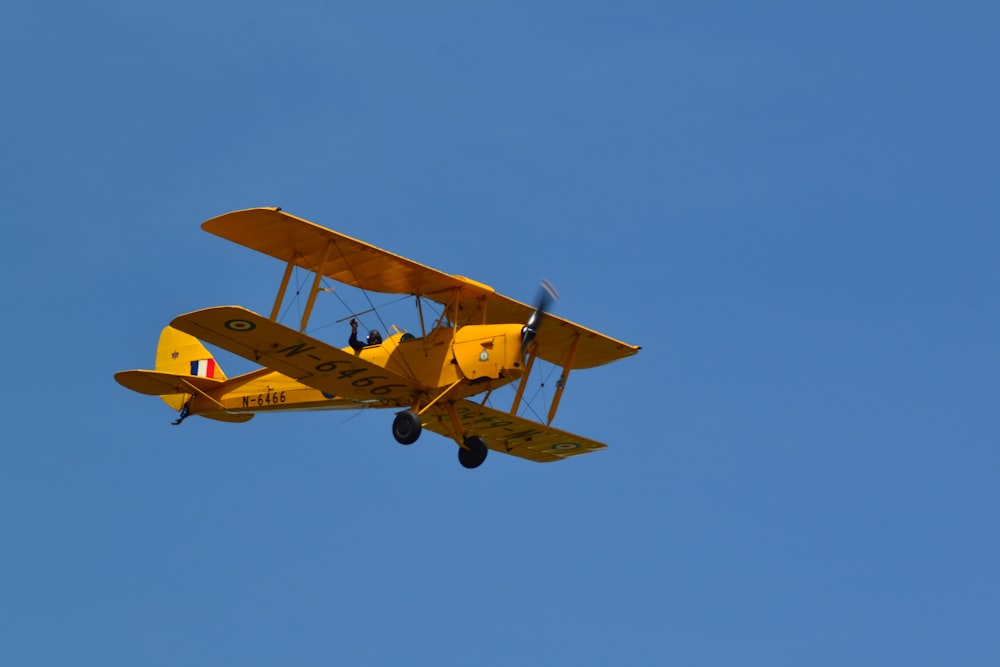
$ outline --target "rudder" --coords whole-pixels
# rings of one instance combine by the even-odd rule
[[[218,380],[225,380],[226,376],[209,351],[197,338],[167,325],[161,332],[157,348],[155,369],[161,372],[179,375],[211,378]],[[184,395],[175,394],[160,396],[172,409],[179,410],[183,407]]]

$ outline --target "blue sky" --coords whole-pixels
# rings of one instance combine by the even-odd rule
[[[761,2],[322,3],[324,2],[7,3],[1,12],[0,182],[7,240],[1,247],[7,364],[0,492],[0,663],[12,665],[416,664],[993,665],[1000,659],[997,411],[1000,112],[998,9],[986,2]],[[393,443],[386,412],[262,416],[243,426],[192,419],[175,429],[165,405],[115,385],[114,371],[151,366],[159,329],[178,313],[232,303],[268,313],[283,266],[200,231],[201,221],[227,211],[270,204],[443,270],[470,276],[526,302],[544,275],[559,287],[558,314],[644,348],[637,357],[572,376],[555,425],[609,443],[607,451],[550,466],[495,455],[474,472],[458,467],[453,445],[430,433],[409,449]],[[251,370],[243,361],[219,356],[229,374]],[[316,317],[337,320],[336,303],[322,303]]]

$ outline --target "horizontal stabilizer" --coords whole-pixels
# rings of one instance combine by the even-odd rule
[[[212,390],[223,384],[225,380],[147,370],[130,370],[116,373],[115,378],[118,383],[127,388],[142,394],[157,396],[180,394],[204,393]]]

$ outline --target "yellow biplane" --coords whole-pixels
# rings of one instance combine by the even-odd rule
[[[555,293],[546,282],[534,307],[497,294],[491,287],[468,278],[444,273],[273,208],[257,208],[233,212],[205,221],[204,230],[287,263],[269,318],[238,306],[213,307],[178,316],[161,332],[154,370],[128,370],[114,375],[120,384],[139,393],[158,396],[180,413],[176,425],[192,414],[228,422],[245,422],[261,411],[395,408],[392,434],[404,446],[415,442],[424,428],[456,441],[459,461],[466,469],[480,466],[490,449],[545,463],[605,448],[604,444],[551,427],[570,371],[598,366],[635,354],[640,349],[545,312]],[[383,340],[357,341],[354,335],[346,349],[331,345],[305,333],[323,277],[371,292],[414,295],[420,322],[420,336],[396,329]],[[561,367],[545,424],[518,415],[526,383],[537,358]],[[314,274],[298,330],[277,322],[295,268]],[[263,366],[239,377],[227,378],[201,340]],[[487,404],[493,390],[520,380],[511,405],[506,411]],[[442,310],[428,330],[425,315],[426,301]]]

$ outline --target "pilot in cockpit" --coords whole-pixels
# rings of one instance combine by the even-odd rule
[[[378,345],[382,344],[382,338],[380,332],[375,329],[371,330],[367,337],[367,342],[362,342],[358,339],[357,334],[359,324],[355,318],[350,321],[351,329],[351,334],[349,338],[349,344],[356,352],[360,352],[364,347]]]

